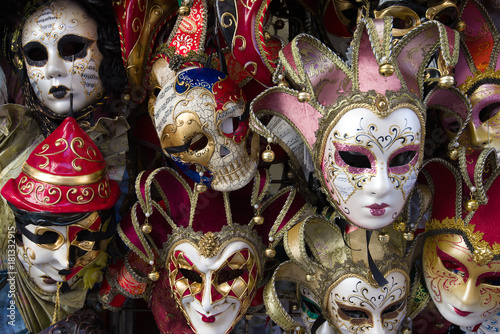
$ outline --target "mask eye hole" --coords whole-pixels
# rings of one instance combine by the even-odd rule
[[[339,306],[339,312],[343,313],[346,317],[353,319],[369,319],[369,317],[367,313],[363,311],[356,309],[350,309],[342,307]]]
[[[236,269],[234,270],[228,269],[226,270],[222,270],[222,271],[218,273],[217,282],[218,284],[222,284],[233,280],[243,275],[244,271],[243,269]]]
[[[87,39],[80,36],[69,34],[71,35],[66,35],[62,37],[58,43],[58,50],[59,54],[63,59],[67,61],[72,61],[74,57],[74,59],[86,58],[88,48],[92,41]]]
[[[442,126],[445,130],[450,132],[453,133],[458,133],[459,129],[460,129],[461,123],[456,116],[446,112],[442,112],[444,113],[440,113],[439,118]]]
[[[399,167],[404,166],[411,162],[414,157],[416,156],[416,152],[414,151],[405,151],[398,154],[390,160],[389,165],[389,167]]]
[[[342,160],[348,165],[352,167],[358,168],[362,168],[367,169],[371,168],[371,164],[369,158],[364,154],[359,152],[351,151],[338,151],[339,154]]]
[[[438,255],[444,267],[449,271],[463,278],[465,278],[467,274],[467,270],[461,263],[450,257],[446,254],[440,250],[438,250]]]
[[[487,273],[479,276],[477,284],[485,284],[495,286],[500,286],[500,273]]]
[[[190,150],[194,151],[198,151],[204,148],[208,145],[208,139],[205,135],[201,134],[196,134],[191,140],[191,142],[189,148]]]
[[[231,134],[239,127],[239,123],[240,121],[238,117],[229,117],[224,120],[223,120],[221,124],[222,132],[225,134]]]
[[[500,102],[496,102],[489,105],[482,109],[479,113],[479,118],[482,123],[486,122],[497,114],[500,109]]]
[[[23,50],[25,58],[27,62],[30,66],[43,67],[47,62],[48,58],[48,54],[46,48],[41,44],[37,42],[31,42],[24,46]]]
[[[445,8],[440,11],[430,19],[432,19],[438,21],[447,26],[454,29],[458,21],[458,11],[457,7],[450,6],[450,7]]]
[[[192,270],[181,268],[179,269],[183,276],[187,278],[190,282],[202,283],[202,278],[199,273],[196,272]]]
[[[40,247],[54,251],[60,248],[64,243],[66,239],[62,234],[57,231],[50,229],[46,227],[37,227],[35,230],[35,235],[39,236],[39,239],[37,243]]]
[[[161,88],[157,87],[156,86],[153,90],[153,94],[155,97],[159,97],[158,96],[161,90]]]
[[[382,315],[386,318],[395,318],[398,314],[398,312],[397,311],[401,309],[404,304],[404,300],[400,300],[399,302],[396,302],[388,306],[382,311]]]

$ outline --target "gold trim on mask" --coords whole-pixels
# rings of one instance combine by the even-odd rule
[[[478,82],[485,79],[499,79],[500,81],[500,70],[495,70],[489,67],[484,70],[484,72],[478,70],[478,71],[473,74],[473,76],[467,76],[466,80],[461,84],[457,87],[463,92],[466,93]]]
[[[64,243],[66,239],[59,231],[43,226],[37,226],[34,233],[36,235],[42,235],[46,232],[52,232],[58,234],[58,238],[54,243],[46,244],[42,244],[36,243],[37,246],[47,249],[51,251],[55,251],[59,249]]]
[[[446,217],[441,221],[433,219],[426,223],[426,232],[437,230],[443,230],[443,234],[454,234],[453,229],[462,232],[474,249],[473,253],[474,261],[480,265],[487,264],[496,256],[500,255],[500,244],[495,242],[492,246],[485,240],[483,240],[484,232],[476,231],[475,233],[475,224],[466,224],[461,218],[450,218]]]
[[[219,250],[220,244],[216,235],[215,235],[211,232],[209,232],[203,235],[202,235],[198,243],[198,249],[200,250],[200,254],[205,257],[209,258],[213,257],[218,254]]]
[[[90,174],[78,176],[62,176],[49,174],[41,171],[31,166],[26,163],[24,163],[22,170],[25,174],[38,181],[54,185],[69,186],[77,186],[91,184],[96,183],[103,179],[106,175],[108,169],[107,167]]]
[[[493,95],[495,95],[500,94],[500,85],[496,84],[484,84],[479,87],[471,94],[469,98],[472,106],[474,106],[480,102],[480,101]]]
[[[405,22],[405,24],[410,24],[409,28],[401,29],[397,29],[393,28],[393,33],[392,31],[393,36],[398,37],[404,36],[406,34],[411,30],[417,26],[421,24],[420,18],[418,14],[411,9],[407,7],[403,6],[391,6],[380,11],[374,10],[374,15],[376,19],[380,19],[388,16],[392,16],[395,18],[403,19]]]

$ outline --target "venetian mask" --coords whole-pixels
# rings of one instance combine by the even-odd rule
[[[328,309],[329,319],[338,330],[342,333],[399,333],[400,328],[406,314],[406,300],[408,295],[409,281],[407,273],[397,270],[388,274],[386,278],[389,283],[381,287],[368,280],[364,277],[347,277],[338,280],[336,284],[332,285],[328,299]]]
[[[451,28],[455,28],[458,22],[458,17],[459,11],[455,1],[451,0],[439,0],[435,1],[379,1],[377,6],[373,11],[375,18],[381,18],[391,16],[394,18],[394,27],[392,32],[395,37],[402,37],[412,29],[426,21],[431,20],[436,20]]]
[[[154,69],[156,78],[162,86],[157,97],[150,101],[150,108],[154,102],[154,120],[156,128],[163,149],[194,181],[208,184],[214,189],[220,191],[230,191],[238,189],[246,185],[254,177],[256,170],[256,163],[247,152],[246,140],[249,128],[248,121],[248,113],[245,100],[239,87],[220,71],[208,68],[188,68],[173,76],[164,73],[169,70],[157,65]],[[160,58],[160,62],[167,62]],[[193,172],[192,167],[198,169]]]
[[[285,248],[291,260],[283,263],[278,267],[273,277],[266,287],[264,293],[264,298],[270,317],[284,329],[295,329],[299,324],[278,307],[282,303],[277,300],[276,281],[295,281],[299,286],[302,314],[306,327],[309,331],[316,320],[322,315],[327,321],[327,325],[321,327],[326,331],[328,326],[336,333],[399,333],[407,315],[407,300],[410,288],[409,271],[406,258],[402,257],[401,236],[393,228],[384,230],[382,235],[389,236],[385,243],[381,243],[379,237],[366,230],[358,229],[343,234],[337,226],[320,216],[312,216],[291,228],[284,240]],[[369,255],[375,264],[370,266]],[[371,255],[367,254],[369,247]]]
[[[473,326],[479,324],[500,312],[500,261],[494,260],[481,262],[471,250],[463,236],[458,234],[441,234],[427,237],[423,251],[423,259],[425,279],[429,292],[436,306],[443,317],[450,322],[460,326]]]
[[[71,107],[76,112],[94,103],[102,97],[104,91],[99,78],[99,67],[103,57],[97,46],[97,22],[92,19],[81,5],[74,1],[62,1],[58,0],[41,7],[30,16],[25,23],[22,32],[22,46],[28,78],[37,97],[44,105],[54,112],[61,115],[69,113]]]
[[[394,222],[408,213],[408,199],[414,191],[418,172],[422,163],[425,138],[425,108],[423,104],[423,74],[428,61],[434,52],[430,52],[430,42],[439,44],[449,51],[457,41],[455,31],[445,36],[453,36],[453,41],[439,38],[444,36],[437,31],[448,29],[433,21],[415,28],[414,32],[393,43],[391,34],[392,24],[391,19],[375,20],[365,18],[359,22],[353,38],[351,62],[347,64],[324,45],[320,45],[315,38],[303,34],[298,36],[280,52],[280,60],[284,65],[286,77],[295,89],[285,88],[281,86],[269,88],[251,102],[251,128],[272,143],[281,145],[291,157],[290,162],[298,170],[306,170],[305,177],[313,173],[321,184],[320,189],[340,216],[351,224],[370,230],[380,229]],[[454,49],[454,55],[443,51],[443,62],[449,67],[459,53]],[[283,131],[284,126],[276,126],[275,118],[293,130]],[[415,57],[414,48],[425,50]]]
[[[233,241],[222,247],[217,253],[206,253],[207,249],[199,250],[190,243],[185,242],[180,244],[173,249],[167,263],[169,270],[170,283],[176,299],[189,323],[196,333],[211,333],[215,334],[228,333],[246,311],[256,291],[256,283],[260,276],[260,267],[253,247],[244,241]]]
[[[306,333],[311,333],[313,328],[314,324],[320,316],[322,312],[319,302],[314,295],[311,290],[304,286],[298,286],[301,309],[301,316],[303,321],[306,328]],[[318,327],[315,333],[320,334],[335,334],[335,330],[331,327],[327,321],[326,321]]]
[[[19,252],[20,258],[29,275],[37,286],[46,292],[55,293],[57,289],[57,282],[65,282],[71,287],[79,278],[76,274],[85,267],[92,263],[98,256],[100,252],[100,243],[88,239],[88,232],[99,232],[101,228],[101,220],[97,212],[81,215],[53,216],[53,220],[67,220],[69,225],[40,225],[30,224],[23,226],[21,221],[17,226],[22,232],[22,248]],[[39,217],[44,224],[50,224],[51,215],[44,215]],[[27,214],[15,209],[16,217]]]
[[[385,118],[379,117],[366,108],[356,108],[347,111],[331,129],[327,138],[323,156],[323,175],[333,198],[348,219],[360,226],[375,229],[388,225],[400,214],[407,199],[416,182],[420,161],[419,154],[421,147],[421,120],[413,110],[406,108],[399,108]]]

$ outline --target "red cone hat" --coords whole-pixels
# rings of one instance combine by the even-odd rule
[[[35,148],[24,164],[20,175],[15,179],[10,179],[1,190],[2,196],[17,208],[28,211],[44,211],[54,213],[90,212],[112,208],[120,196],[120,191],[116,182],[110,179],[107,171],[108,167],[101,153],[93,141],[79,126],[73,117],[67,117],[60,126]]]

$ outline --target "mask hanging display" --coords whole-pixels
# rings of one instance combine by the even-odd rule
[[[320,309],[311,308],[307,310],[316,319],[311,327],[310,332],[317,330],[325,320],[339,333],[399,333],[406,321],[407,301],[410,289],[409,268],[404,255],[404,241],[401,235],[391,228],[386,230],[373,232],[362,229],[355,229],[343,235],[338,226],[319,216],[311,216],[288,230],[284,236],[284,245],[290,260],[282,263],[277,269],[264,291],[264,298],[268,314],[279,326],[286,330],[296,329],[300,324],[296,322],[287,314],[277,296],[277,283],[281,281],[296,282],[301,292],[302,302],[309,300],[309,305],[314,304]],[[368,245],[374,261],[387,281],[385,285],[380,286],[375,279],[370,268],[366,245]],[[391,239],[383,242],[381,235]]]
[[[499,235],[496,213],[498,199],[496,194],[500,186],[498,179],[500,171],[497,165],[495,151],[491,149],[466,154],[466,149],[461,146],[457,168],[443,160],[430,161],[424,168],[432,179],[434,190],[434,202],[431,219],[425,224],[425,239],[422,252],[423,273],[429,294],[442,317],[453,324],[460,326],[476,328],[500,312],[500,283],[498,277],[500,262]]]
[[[498,61],[498,43],[499,34],[488,12],[479,1],[470,0],[463,3],[460,10],[461,17],[467,28],[461,32],[461,50],[459,59],[455,69],[455,74],[458,88],[468,96],[472,107],[472,113],[467,132],[461,141],[462,145],[475,149],[482,148],[494,148],[498,151],[500,147],[500,132],[498,123],[500,118],[499,110],[500,102],[498,93],[500,88],[500,65]]]
[[[18,302],[23,318],[29,329],[34,330],[32,326],[48,326],[53,319],[43,319],[47,314],[40,316],[39,324],[33,325],[29,314],[33,309],[47,307],[57,310],[59,306],[54,305],[54,294],[64,300],[63,294],[73,295],[80,291],[82,307],[85,293],[95,282],[106,263],[107,256],[104,250],[114,230],[113,207],[120,196],[120,191],[116,182],[110,179],[107,165],[97,147],[86,133],[81,129],[73,118],[67,117],[60,126],[39,145],[35,149],[25,162],[18,177],[7,182],[0,192],[7,201],[14,213],[17,229],[21,236],[18,246],[18,263],[22,264],[22,276],[28,281],[20,282],[26,289],[19,289]],[[52,306],[32,304],[28,305],[22,300],[30,300],[33,293],[48,301]],[[60,306],[65,312],[78,309],[74,302]]]
[[[147,171],[140,175],[137,190],[140,201],[133,206],[130,216],[119,225],[118,233],[134,254],[141,259],[146,268],[128,266],[127,272],[133,272],[132,277],[139,277],[135,281],[142,284],[146,278],[152,292],[146,299],[150,301],[153,314],[162,333],[175,333],[190,326],[195,333],[228,333],[249,309],[258,290],[263,286],[267,262],[272,260],[276,252],[274,248],[280,239],[283,229],[295,223],[308,207],[292,187],[281,189],[275,196],[267,197],[270,179],[265,171],[260,171],[252,184],[233,192],[218,192],[210,189],[202,193],[192,189],[193,185],[171,169],[162,168],[154,171]],[[101,291],[101,297],[113,306],[120,298],[119,293],[131,285],[123,283],[127,274],[122,272],[114,277],[107,277],[109,288]],[[139,298],[144,296],[143,289],[137,292]],[[132,290],[128,290],[127,296],[133,296]],[[178,317],[168,317],[173,311]],[[159,194],[158,201],[154,198],[155,194]]]
[[[429,59],[440,46],[443,58],[448,66],[454,65],[458,57],[458,34],[436,22],[429,22],[419,26],[395,44],[391,41],[392,20],[387,18],[382,20],[365,19],[359,23],[351,45],[350,60],[347,64],[317,40],[307,35],[300,35],[280,52],[280,59],[285,70],[285,75],[295,89],[277,86],[267,90],[251,102],[251,128],[272,143],[280,144],[292,156],[291,160],[297,165],[296,169],[315,173],[329,202],[337,211],[340,216],[356,226],[372,230],[382,228],[394,222],[405,209],[405,204],[413,191],[422,161],[425,135],[425,107],[423,103],[423,73]],[[294,140],[283,140],[290,132],[279,132],[274,120],[289,127],[296,135]],[[265,125],[260,121],[266,116],[273,116],[273,120]],[[417,54],[409,51],[418,45],[423,51]]]

